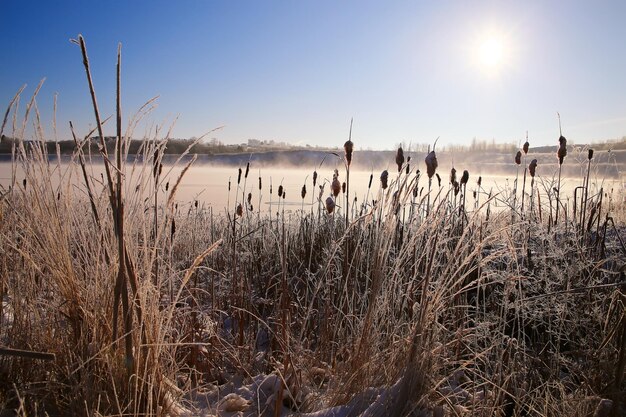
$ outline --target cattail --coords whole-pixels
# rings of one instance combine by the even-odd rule
[[[529,143],[530,142],[526,141],[523,146],[524,155],[525,154],[527,154],[529,149]]]
[[[319,185],[319,190],[318,201],[321,201],[324,191],[325,185],[325,183],[321,185]]]
[[[249,172],[250,163],[248,162],[246,166],[246,170],[245,173],[244,178],[247,179]]]
[[[388,187],[388,171],[386,170],[384,170],[381,174],[380,178],[381,182],[382,188],[385,189]]]
[[[341,190],[341,184],[337,177],[335,176],[331,184],[331,190],[334,197],[337,197],[339,194]]]
[[[171,240],[173,240],[174,236],[176,232],[176,225],[175,220],[176,219],[172,218],[171,226],[170,235]]]
[[[464,170],[462,176],[460,180],[460,183],[463,185],[467,184],[467,183],[469,179],[469,172],[466,170]]]
[[[518,150],[515,157],[515,163],[518,165],[522,164],[521,163],[521,159],[522,155],[521,151]]]
[[[454,195],[457,196],[460,190],[460,187],[458,182],[456,180],[453,184],[454,190]]]
[[[482,176],[479,176],[477,181],[478,187],[481,187],[482,180]]]
[[[405,159],[402,147],[399,147],[397,151],[395,160],[398,167],[398,173],[400,172],[404,163]]]
[[[330,195],[326,200],[325,205],[326,203],[326,208],[328,213],[330,214],[334,211],[335,207],[335,203],[333,198]]]
[[[535,177],[535,172],[537,165],[537,159],[533,159],[529,165],[529,172],[531,176],[531,177]]]
[[[409,175],[410,171],[410,162],[411,158],[409,155],[407,158],[406,173],[406,175]]]
[[[588,152],[588,160],[591,160],[593,157],[594,151],[593,149],[589,149]]]
[[[437,172],[436,174],[435,174],[438,181],[438,186],[441,187],[441,178]]]
[[[195,200],[194,205],[197,210],[198,207],[198,200]]]
[[[169,187],[169,182],[170,181],[166,182],[165,189],[165,191],[168,191]],[[229,182],[229,192],[230,190],[230,180]]]
[[[248,193],[247,199],[249,206],[251,203],[252,197],[252,193]]]
[[[25,177],[23,180],[23,186],[26,190],[27,183],[27,179]]]
[[[343,182],[342,185],[342,193],[345,194],[346,190],[346,182]]]
[[[259,191],[261,191],[262,187],[262,180],[261,176],[258,177],[259,183],[258,181],[259,187]]]
[[[236,208],[236,214],[240,217],[242,217],[243,213],[243,208],[241,204],[238,204]]]
[[[370,174],[369,182],[368,187],[368,189],[370,189],[372,184],[373,178],[373,174],[374,173]]]
[[[284,189],[282,195],[283,200],[287,199],[286,198],[286,192]]]
[[[454,167],[451,169],[450,176],[450,183],[453,184],[456,182],[456,170]]]
[[[313,187],[317,186],[316,185],[318,175],[316,171],[317,170],[314,170],[313,177]]]
[[[283,193],[284,189],[283,191],[283,186],[281,185],[279,185],[278,190],[278,196],[279,198],[282,197]]]
[[[413,197],[416,198],[417,198],[418,194],[418,187],[417,182],[413,189]]]
[[[301,191],[301,196],[303,200],[306,196],[306,185],[304,184]]]
[[[429,178],[432,178],[438,166],[438,164],[436,156],[435,151],[431,151],[427,156],[425,159],[425,161],[427,168],[427,174]]]
[[[348,166],[350,166],[351,165],[353,149],[353,141],[349,140],[344,143],[344,148],[346,161]]]
[[[270,186],[269,191],[270,195],[271,195],[273,191],[273,188],[270,180]]]
[[[239,185],[241,180],[242,170],[241,168],[238,168],[238,177],[237,184]]]
[[[559,143],[560,145],[557,154],[559,161],[560,166],[562,164],[564,159],[567,154],[567,150],[566,147],[567,141],[565,137],[560,135],[559,139]]]

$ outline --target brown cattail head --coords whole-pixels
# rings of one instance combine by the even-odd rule
[[[438,164],[436,156],[435,151],[432,151],[426,156],[425,161],[427,168],[427,174],[429,178],[432,178],[438,166]]]
[[[441,187],[441,178],[437,172],[435,175],[437,179],[438,183],[438,186]]]
[[[588,152],[588,160],[591,160],[593,157],[594,150],[593,149],[589,149]]]
[[[456,182],[456,170],[454,167],[451,169],[450,176],[450,183],[453,184]]]
[[[197,210],[198,206],[198,200],[195,200],[194,205],[194,206]]]
[[[373,174],[374,173],[370,174],[369,182],[368,187],[368,189],[370,189],[372,184],[373,178]]]
[[[480,187],[482,182],[482,176],[479,176],[477,181],[478,187]]]
[[[453,184],[454,190],[454,195],[457,196],[459,192],[460,188],[460,186],[458,182],[456,181],[455,180]]]
[[[166,182],[165,189],[165,191],[168,191],[169,187],[169,182],[170,181]],[[230,186],[230,179],[229,182],[229,192],[231,187]]]
[[[405,159],[402,147],[399,147],[397,151],[395,160],[398,167],[398,172],[400,172],[404,163]]]
[[[243,214],[243,208],[241,204],[238,204],[236,208],[236,213],[240,218]]]
[[[464,170],[462,176],[460,180],[460,183],[463,185],[467,184],[467,183],[469,179],[469,172],[466,170]]]
[[[317,186],[316,185],[318,175],[316,171],[317,170],[314,170],[313,177],[313,187]]]
[[[238,177],[237,184],[239,185],[241,180],[242,170],[241,168],[238,168]]]
[[[246,166],[246,169],[244,177],[245,178],[247,179],[249,173],[250,163],[248,162]]]
[[[565,137],[561,136],[560,135],[559,142],[559,148],[557,152],[558,160],[559,158],[559,162],[560,166],[562,164],[564,159],[567,154],[567,141]]]
[[[529,149],[529,143],[527,140],[524,144],[522,149],[523,149],[524,154],[527,154]]]
[[[260,175],[258,179],[259,180],[258,184],[259,190],[262,190],[262,179]]]
[[[281,185],[279,185],[278,190],[278,196],[279,198],[282,197],[283,193],[283,186]]]
[[[342,193],[345,194],[347,185],[346,186],[346,182],[343,182],[342,185]]]
[[[303,200],[306,196],[306,185],[304,184],[301,191],[301,196]]]
[[[521,151],[518,150],[515,157],[515,163],[518,165],[522,164],[521,163],[521,159],[522,155]]]
[[[389,171],[385,170],[381,173],[380,179],[382,188],[385,189],[388,187],[388,172]]]
[[[535,173],[537,165],[537,159],[533,159],[529,165],[529,172],[531,176],[531,177],[535,177]]]
[[[352,159],[353,147],[353,143],[350,139],[344,143],[344,148],[346,161],[348,166],[350,166]]]
[[[170,237],[172,240],[176,232],[176,225],[175,220],[173,217],[171,224]]]
[[[330,196],[326,199],[325,203],[327,211],[329,214],[333,213],[333,212],[335,208],[335,203],[334,199]]]
[[[252,193],[248,193],[247,200],[247,201],[250,206],[252,198]]]
[[[335,177],[332,182],[331,185],[331,191],[334,197],[337,197],[339,194],[341,190],[341,184],[337,177]]]

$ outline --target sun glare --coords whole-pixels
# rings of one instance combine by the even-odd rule
[[[479,48],[479,52],[480,60],[483,65],[488,68],[493,68],[497,67],[501,64],[503,56],[503,47],[502,40],[494,37],[490,37],[483,41]]]
[[[509,58],[509,46],[505,36],[502,33],[492,32],[482,36],[475,41],[473,49],[473,59],[477,67],[484,73],[491,75],[500,74],[505,67]]]

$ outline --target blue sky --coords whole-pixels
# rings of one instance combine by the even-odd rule
[[[559,135],[556,111],[561,112],[564,134],[572,144],[626,136],[626,2],[546,1],[143,1],[50,1],[0,0],[0,105],[4,108],[21,85],[28,84],[22,106],[41,78],[47,78],[38,100],[49,138],[53,138],[51,126],[54,93],[58,93],[58,137],[69,138],[68,123],[70,119],[83,135],[94,122],[79,48],[68,41],[81,33],[86,39],[99,101],[103,114],[114,113],[115,59],[118,41],[123,47],[123,109],[128,116],[151,97],[159,95],[158,107],[134,135],[139,137],[152,125],[168,125],[178,116],[173,137],[198,136],[218,126],[226,126],[212,135],[226,143],[240,143],[252,138],[341,147],[347,136],[350,118],[354,117],[353,139],[357,148],[390,149],[399,143],[430,143],[440,136],[439,143],[469,143],[474,137],[495,142],[521,142],[528,129],[531,145],[556,144]],[[497,65],[487,68],[479,54],[486,38],[497,40],[502,51]]]

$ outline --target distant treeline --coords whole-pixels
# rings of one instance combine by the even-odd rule
[[[189,149],[189,153],[201,155],[214,155],[267,152],[291,150],[308,150],[344,152],[341,148],[327,148],[315,146],[293,146],[281,142],[250,140],[246,143],[231,145],[225,144],[215,139],[205,142],[201,141],[194,144],[195,138],[189,139],[169,139],[164,150],[165,154],[180,155]],[[497,143],[493,140],[488,141],[473,139],[469,145],[447,145],[437,146],[436,150],[455,154],[464,153],[478,154],[489,153],[509,153],[514,154],[519,149],[515,143]],[[626,136],[620,139],[591,144],[570,144],[569,148],[592,148],[596,150],[626,150]],[[58,142],[50,141],[44,141],[48,154],[56,154],[58,150],[63,155],[72,155],[76,149],[75,141],[63,140]],[[0,142],[0,154],[10,154],[19,140],[2,135]],[[83,152],[99,153],[100,140],[96,137],[92,137],[83,144]],[[145,140],[131,139],[128,144],[128,155],[136,155],[145,144]],[[405,144],[399,145],[409,152],[427,152],[432,147],[428,144],[413,144],[409,146]],[[557,144],[552,146],[531,147],[531,151],[538,153],[545,153],[556,152]],[[105,139],[107,151],[113,152],[116,138],[108,135]],[[24,146],[30,147],[35,141],[23,141]]]

